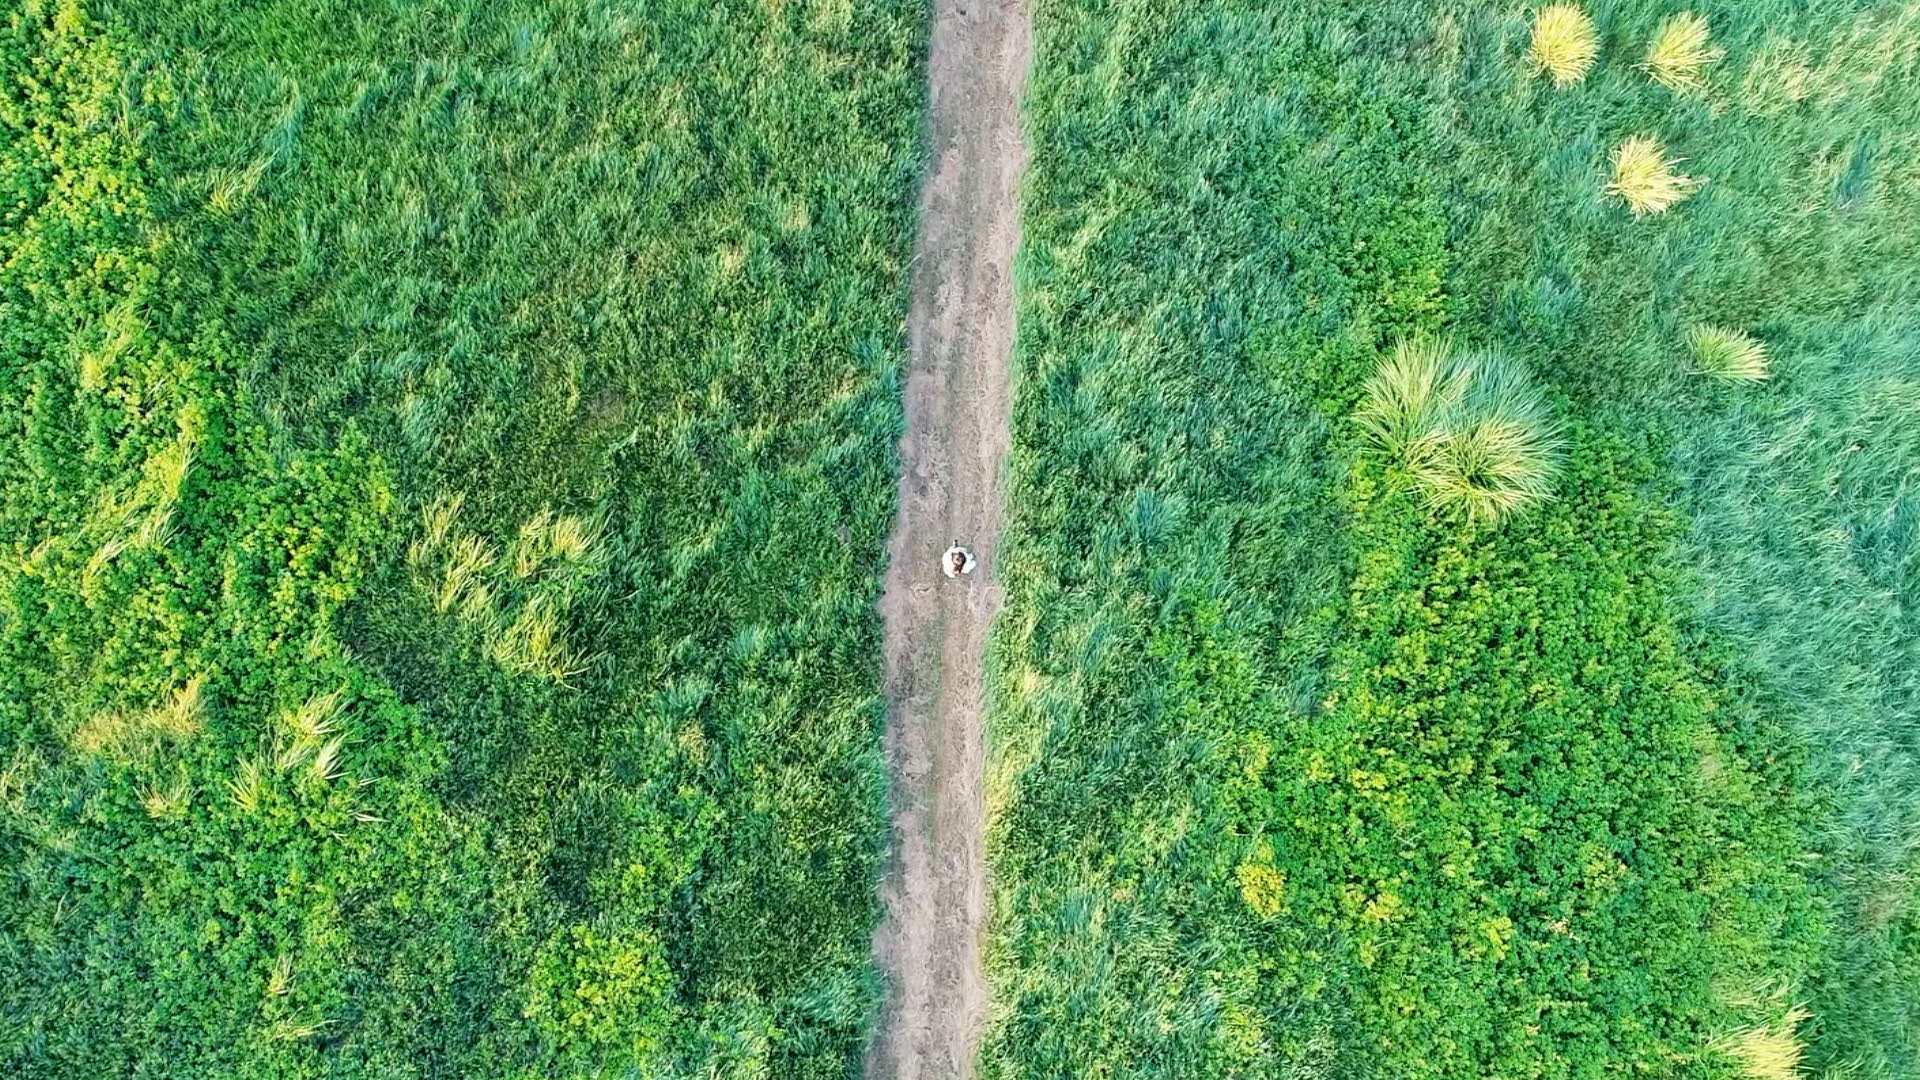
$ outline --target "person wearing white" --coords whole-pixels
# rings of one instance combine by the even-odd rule
[[[969,550],[956,544],[944,553],[942,561],[943,572],[949,579],[964,574],[970,574],[976,566],[976,559]]]

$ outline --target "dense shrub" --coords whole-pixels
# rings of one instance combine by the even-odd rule
[[[1780,973],[1804,969],[1816,914],[1795,862],[1797,809],[1783,792],[1784,770],[1755,771],[1748,747],[1718,718],[1724,699],[1687,659],[1667,601],[1674,579],[1662,556],[1675,522],[1641,495],[1648,473],[1618,441],[1578,432],[1564,500],[1549,505],[1531,527],[1494,531],[1436,527],[1372,468],[1357,471],[1353,520],[1361,557],[1321,708],[1251,731],[1229,753],[1247,766],[1234,785],[1258,851],[1288,878],[1293,920],[1335,930],[1356,967],[1347,989],[1385,1075],[1579,1076],[1601,1064],[1679,1075],[1729,1075],[1714,1040],[1744,1018],[1724,994],[1729,985],[1755,994]]]

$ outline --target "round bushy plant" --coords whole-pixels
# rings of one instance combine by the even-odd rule
[[[1497,521],[1551,495],[1563,444],[1552,411],[1524,367],[1509,358],[1489,350],[1462,350],[1446,339],[1421,338],[1400,342],[1367,382],[1356,418],[1384,451],[1401,461],[1433,505],[1462,511],[1470,521]]]

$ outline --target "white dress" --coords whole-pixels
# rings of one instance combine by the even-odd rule
[[[976,566],[976,560],[972,553],[966,549],[958,546],[949,548],[942,556],[941,565],[946,577],[953,578],[960,574],[970,574]],[[954,554],[959,554],[963,560],[961,568],[957,571],[954,566]]]

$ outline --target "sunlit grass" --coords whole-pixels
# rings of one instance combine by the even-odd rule
[[[1757,381],[1769,378],[1769,358],[1764,344],[1743,331],[1708,325],[1697,325],[1687,331],[1686,339],[1690,357],[1690,370],[1694,373],[1729,382]]]
[[[597,538],[599,527],[578,515],[557,515],[546,507],[523,524],[513,545],[514,574],[523,579],[533,577],[550,564],[579,562],[589,555]]]
[[[1810,1015],[1803,1007],[1795,1006],[1787,1011],[1778,1023],[1753,1027],[1739,1033],[1730,1040],[1729,1048],[1734,1057],[1740,1062],[1745,1080],[1799,1080],[1803,1075],[1801,1064],[1805,1052],[1797,1027]]]
[[[288,954],[282,954],[275,962],[266,983],[265,992],[268,997],[283,997],[291,991],[293,983],[293,957]]]
[[[140,799],[143,811],[152,819],[159,820],[179,817],[190,808],[193,795],[193,787],[183,768],[180,768],[170,783],[163,784],[158,781],[150,781],[142,787]]]
[[[990,775],[995,894],[989,969],[1004,1001],[983,1054],[989,1076],[1359,1076],[1419,1059],[1431,1076],[1562,1075],[1633,1068],[1622,1033],[1661,1027],[1668,1071],[1739,1074],[1699,1038],[1720,1020],[1698,993],[1750,964],[1806,990],[1807,1076],[1899,1076],[1910,1057],[1915,956],[1894,864],[1915,831],[1913,620],[1913,402],[1915,214],[1896,205],[1920,137],[1920,26],[1905,5],[1713,5],[1711,35],[1672,33],[1665,73],[1713,92],[1670,93],[1639,66],[1661,21],[1689,3],[1594,5],[1596,52],[1562,91],[1527,39],[1553,29],[1531,5],[1120,5],[1064,0],[1035,62],[1034,163],[1023,219],[1022,341]],[[1712,917],[1711,945],[1688,923],[1626,957],[1581,919],[1523,920],[1454,940],[1520,958],[1579,939],[1582,970],[1632,994],[1551,993],[1599,1020],[1569,1039],[1522,1037],[1449,1070],[1437,1037],[1383,1049],[1379,1027],[1358,1018],[1378,966],[1353,969],[1285,935],[1305,919],[1274,916],[1250,839],[1289,833],[1288,804],[1234,832],[1209,792],[1259,790],[1251,729],[1287,743],[1353,737],[1330,716],[1327,654],[1359,646],[1314,624],[1315,612],[1341,612],[1399,650],[1382,726],[1427,740],[1530,729],[1542,705],[1458,695],[1463,664],[1533,662],[1524,618],[1589,541],[1612,544],[1641,509],[1667,541],[1571,576],[1596,607],[1561,626],[1579,637],[1620,593],[1600,576],[1646,581],[1680,550],[1688,580],[1634,594],[1672,604],[1690,670],[1728,702],[1712,781],[1697,784],[1691,747],[1667,761],[1680,803],[1723,802],[1726,826],[1808,862],[1779,866],[1781,884],[1822,878],[1834,925]],[[1404,465],[1455,391],[1437,366],[1405,367],[1359,425],[1320,420],[1352,414],[1385,345],[1449,327],[1523,360],[1566,428],[1554,496],[1496,532],[1431,530],[1405,545],[1356,548],[1370,514],[1418,520],[1401,493],[1449,486]],[[1712,371],[1758,375],[1758,363],[1694,360],[1688,320],[1748,330],[1779,368],[1749,393],[1701,393]],[[1348,589],[1450,544],[1441,599],[1430,622],[1401,594],[1359,613]],[[1491,976],[1467,996],[1396,982],[1424,1011],[1518,1033],[1529,1007]],[[1350,858],[1274,842],[1294,910],[1303,913]],[[1515,432],[1491,423],[1452,443],[1454,474],[1490,473]],[[1117,619],[1133,664],[1088,665],[1078,642],[1105,619]],[[1650,759],[1597,750],[1623,786],[1664,799]],[[1473,610],[1513,615],[1485,640],[1442,651],[1434,644]],[[1817,804],[1804,841],[1759,835],[1803,825],[1773,792],[1798,787]],[[1444,260],[1444,303],[1430,320],[1419,292],[1424,251]],[[1326,971],[1351,1007],[1267,983]],[[1742,890],[1679,881],[1674,900],[1723,910]],[[1316,516],[1316,492],[1356,477],[1355,505],[1329,521]],[[1242,657],[1272,695],[1222,695]],[[1557,746],[1512,777],[1519,786],[1555,774]],[[1616,668],[1595,692],[1633,694],[1643,673]],[[1400,957],[1368,956],[1401,976],[1428,956],[1417,941]],[[1417,233],[1430,192],[1445,235],[1429,248]],[[1171,1008],[1157,991],[1197,969],[1220,977],[1185,983]],[[1317,1030],[1333,1031],[1323,1052],[1286,1056]],[[1256,957],[1261,977],[1233,981],[1233,955]],[[1423,183],[1383,185],[1410,159]],[[1663,923],[1646,892],[1628,916]],[[1620,173],[1603,159],[1637,132]],[[1198,629],[1177,622],[1183,604],[1207,611]],[[1336,903],[1371,904],[1372,880]],[[1785,760],[1821,761],[1813,780]],[[1190,647],[1199,686],[1176,661]],[[1609,740],[1637,716],[1601,724]]]
[[[434,609],[443,614],[452,612],[465,596],[485,585],[486,576],[498,561],[498,551],[482,537],[469,535],[462,537],[448,545],[449,553],[441,571],[439,586],[434,596]]]
[[[0,937],[45,943],[0,964],[11,1014],[0,1052],[14,1073],[56,1075],[342,1072],[389,1060],[444,1075],[845,1076],[858,1069],[875,994],[868,951],[886,823],[874,592],[892,512],[907,278],[924,101],[924,13],[899,5],[510,3],[355,6],[348,19],[308,3],[34,1],[0,21],[8,221],[0,236],[4,348],[0,592],[14,727],[0,729],[0,768],[25,759],[11,899],[0,901]],[[542,1039],[518,1009],[534,945],[564,924],[657,928],[671,947],[631,982],[674,1003],[671,1018]],[[207,670],[205,726],[186,740],[150,711],[192,671]],[[206,951],[185,978],[93,978]],[[580,779],[610,780],[580,821],[553,809]],[[557,988],[585,1014],[604,1008],[577,979]],[[668,717],[648,704],[665,685],[686,688]],[[764,643],[737,657],[723,643],[756,629]],[[351,1034],[303,1045],[336,1022]]]
[[[1698,90],[1703,87],[1702,73],[1706,67],[1723,59],[1725,51],[1711,44],[1709,26],[1705,17],[1692,12],[1681,12],[1667,18],[1657,30],[1641,66],[1656,81],[1676,91]]]
[[[95,714],[79,727],[70,738],[70,745],[82,755],[107,754],[123,758],[140,756],[162,745],[184,741],[200,733],[203,723],[202,678],[196,676],[171,693],[165,703],[150,709],[134,711],[108,711]]]
[[[254,813],[258,811],[266,791],[266,780],[265,771],[256,759],[248,758],[240,763],[233,776],[227,779],[226,786],[230,801],[243,812]]]
[[[1387,453],[1408,458],[1419,457],[1443,426],[1445,416],[1463,400],[1471,373],[1460,361],[1451,341],[1436,337],[1421,337],[1398,342],[1366,383],[1362,404],[1355,417]]]
[[[1647,136],[1632,136],[1612,152],[1613,176],[1604,189],[1606,195],[1625,204],[1636,217],[1663,212],[1692,195],[1705,181],[1673,172],[1681,160],[1669,158],[1657,140]]]
[[[1593,67],[1599,51],[1598,35],[1592,20],[1578,4],[1557,2],[1536,12],[1532,26],[1528,56],[1534,71],[1550,75],[1556,87],[1566,88],[1581,81]]]
[[[1406,466],[1431,504],[1461,511],[1469,521],[1496,522],[1552,495],[1563,441],[1548,405],[1523,368],[1507,358],[1491,352],[1464,352],[1443,339],[1417,339],[1399,343],[1367,382],[1356,418],[1382,448]]]

